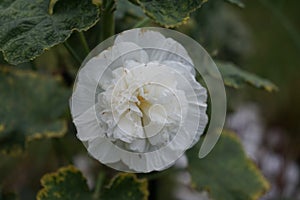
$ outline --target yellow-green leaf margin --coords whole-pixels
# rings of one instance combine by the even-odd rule
[[[49,76],[28,70],[22,70],[15,67],[0,66],[0,104],[2,105],[0,108],[0,152],[7,154],[17,154],[23,150],[28,142],[35,139],[58,137],[62,137],[67,132],[67,120],[62,118],[68,107],[68,101],[71,91],[63,86],[60,76]]]
[[[43,189],[40,190],[37,195],[37,200],[54,200],[58,199],[69,200],[79,200],[86,199],[88,200],[93,198],[88,188],[86,180],[78,169],[71,165],[69,166],[60,168],[57,172],[47,174],[42,177],[41,182]]]
[[[225,85],[231,87],[238,89],[242,86],[246,84],[247,84],[260,89],[263,89],[269,92],[273,92],[278,91],[278,87],[275,84],[268,80],[264,78],[262,78],[256,75],[241,69],[234,64],[229,62],[217,61],[216,64],[218,67],[223,78],[224,82]]]
[[[228,131],[224,131],[219,140],[213,149],[205,158],[199,159],[198,157],[199,145],[198,145],[187,152],[189,163],[188,169],[192,177],[192,185],[197,189],[201,191],[204,190],[208,191],[210,198],[217,200],[258,200],[261,196],[267,192],[270,186],[254,163],[247,157],[239,140],[235,134]]]
[[[128,200],[126,199],[135,200],[147,200],[149,195],[148,189],[148,184],[146,179],[138,179],[135,174],[123,173],[119,173],[111,180],[109,184],[103,191],[101,197],[106,200],[112,200],[116,199],[121,200]]]

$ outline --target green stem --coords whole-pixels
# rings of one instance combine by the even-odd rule
[[[147,17],[145,18],[144,18],[140,21],[135,24],[133,28],[139,28],[144,26],[148,24],[148,22],[149,24],[151,20],[149,20],[151,19]]]
[[[100,20],[101,26],[100,40],[101,42],[103,41],[111,36],[113,36],[115,33],[115,24],[114,15],[115,1],[113,0],[103,0],[101,16],[101,22]]]
[[[70,44],[66,41],[63,43],[65,47],[76,62],[80,65],[82,63],[82,59],[80,58],[76,52],[70,45]]]
[[[88,54],[90,51],[90,49],[86,40],[85,36],[83,32],[78,32],[79,34],[79,38],[82,44],[86,54]]]
[[[101,171],[98,175],[96,184],[94,193],[93,195],[94,199],[99,199],[100,195],[100,191],[102,187],[105,176],[106,175],[102,172]]]

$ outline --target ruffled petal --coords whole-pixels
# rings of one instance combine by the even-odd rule
[[[105,164],[114,163],[119,161],[120,160],[120,156],[118,154],[118,149],[115,147],[113,143],[106,138],[101,138],[99,137],[89,141],[87,147],[88,152],[96,159],[100,161]]]
[[[161,34],[157,32],[148,30],[136,29],[131,29],[133,30],[128,30],[118,34],[115,40],[115,44],[121,43],[124,42],[130,42],[134,43],[139,46],[145,50],[148,48],[150,48],[154,49],[158,47],[163,43],[166,38]]]
[[[159,61],[170,60],[186,62],[190,64],[194,64],[193,63],[187,52],[183,46],[179,43],[171,38],[167,38],[160,33],[155,31],[150,30],[138,29],[134,29],[125,31],[118,35],[115,40],[115,44],[117,44],[125,41],[132,42],[136,44],[147,51],[150,61]]]
[[[97,137],[104,137],[104,128],[97,120],[96,114],[96,110],[95,106],[93,106],[79,116],[73,119],[74,124],[76,125],[77,131],[77,137],[82,141],[87,141],[93,139]]]
[[[73,94],[70,101],[71,105],[71,112],[73,117],[76,117],[89,108],[95,104],[95,94],[100,85],[105,90],[112,78],[112,70],[110,65],[114,64],[120,66],[124,65],[125,61],[130,60],[134,60],[137,62],[148,62],[148,56],[140,47],[133,43],[127,42],[123,42],[115,45],[113,47],[102,52],[97,56],[89,60],[80,70],[77,77],[76,86],[74,89]],[[119,62],[114,63],[117,58]],[[87,90],[81,89],[83,88],[87,88]]]

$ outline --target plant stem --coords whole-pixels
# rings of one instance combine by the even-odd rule
[[[100,191],[103,184],[104,178],[105,178],[105,174],[102,172],[101,171],[98,175],[96,184],[94,193],[93,195],[94,199],[99,199],[100,195]]]
[[[142,27],[146,25],[151,21],[150,18],[146,17],[144,18],[140,21],[135,24],[133,28],[138,28]]]
[[[80,58],[76,52],[70,45],[70,44],[66,41],[63,43],[65,47],[76,62],[80,65],[82,63],[82,59]]]
[[[83,32],[78,32],[79,34],[79,38],[82,44],[86,54],[88,54],[90,51],[90,49],[88,45],[87,41]]]
[[[115,22],[114,17],[115,1],[113,0],[103,0],[102,6],[101,19],[100,24],[101,22],[101,27],[100,40],[101,42],[113,35],[115,34]]]

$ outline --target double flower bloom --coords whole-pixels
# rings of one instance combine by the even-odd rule
[[[71,108],[72,116],[78,132],[77,136],[85,145],[89,153],[99,161],[118,170],[133,172],[146,172],[162,170],[172,165],[184,152],[198,141],[207,123],[206,104],[207,95],[206,90],[196,81],[193,63],[183,46],[173,39],[164,37],[161,33],[149,30],[133,29],[119,34],[114,41],[114,45],[89,60],[79,71],[71,100]]]

